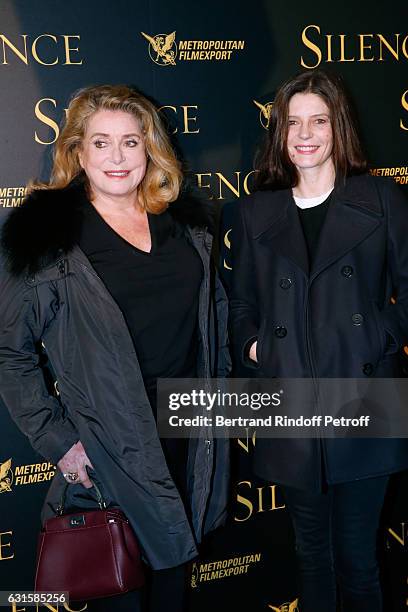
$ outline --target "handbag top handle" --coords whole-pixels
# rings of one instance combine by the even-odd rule
[[[65,503],[66,499],[66,493],[69,486],[73,486],[67,482],[62,491],[61,498],[59,504],[56,509],[56,515],[61,516],[64,512]],[[100,509],[103,510],[107,508],[107,505],[103,497],[99,488],[94,481],[90,477],[90,481],[91,481],[96,494],[98,504]]]

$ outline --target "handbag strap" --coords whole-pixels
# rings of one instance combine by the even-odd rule
[[[71,486],[69,483],[66,483],[62,491],[61,498],[59,504],[56,509],[56,515],[61,516],[64,512],[64,508],[66,499],[66,495],[68,487]],[[107,508],[107,505],[98,486],[96,484],[90,477],[89,479],[92,484],[96,494],[98,504],[100,509],[103,510]]]

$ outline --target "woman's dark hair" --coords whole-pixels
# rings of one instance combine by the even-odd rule
[[[363,152],[358,132],[353,108],[349,100],[342,82],[339,77],[319,69],[301,73],[283,84],[278,91],[270,115],[268,133],[265,144],[255,162],[255,166],[258,171],[255,188],[260,189],[277,189],[295,187],[299,179],[297,170],[290,158],[287,149],[288,123],[288,111],[290,99],[297,93],[313,93],[319,95],[328,106],[333,133],[333,160],[337,181],[350,175],[364,173],[367,169],[367,161]]]

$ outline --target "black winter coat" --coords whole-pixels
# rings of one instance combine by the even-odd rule
[[[136,352],[122,313],[76,242],[81,221],[81,201],[84,196],[83,188],[77,185],[60,191],[38,191],[29,196],[22,207],[12,212],[5,223],[2,235],[3,256],[7,260],[0,277],[0,395],[18,426],[29,438],[33,447],[48,460],[55,463],[80,439],[95,469],[95,477],[108,501],[120,506],[132,524],[147,560],[155,570],[175,566],[197,556],[197,544],[204,533],[219,526],[225,517],[228,471],[228,449],[226,441],[207,439],[190,441],[187,473],[192,517],[191,525],[166,463],[158,436],[155,421],[145,390]],[[175,203],[174,208],[178,221],[184,223],[186,235],[201,257],[204,273],[199,302],[199,377],[224,376],[230,365],[226,343],[227,305],[222,287],[210,272],[211,235],[201,227],[191,227],[188,223],[197,224],[196,210],[192,204],[184,208]],[[43,515],[46,519],[57,506],[65,480],[58,471],[47,496]],[[68,487],[68,506],[83,507],[92,506],[88,491],[79,484]],[[41,363],[41,351],[45,351],[58,382],[59,397],[52,396],[47,388]]]
[[[233,276],[230,312],[234,352],[241,363],[252,368],[257,377],[316,378],[402,377],[399,351],[408,340],[408,203],[393,181],[365,175],[352,177],[334,191],[313,263],[309,270],[307,249],[298,213],[290,190],[261,191],[243,199],[239,204],[236,222],[232,230]],[[352,439],[257,439],[254,459],[256,472],[264,478],[301,488],[321,489],[323,465],[328,483],[337,483],[395,472],[408,467],[408,439]],[[248,346],[257,338],[258,365],[248,359]],[[391,295],[397,298],[396,304],[391,304]]]

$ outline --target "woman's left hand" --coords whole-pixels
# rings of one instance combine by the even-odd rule
[[[86,488],[90,488],[93,486],[86,470],[86,466],[93,467],[80,440],[77,443],[72,446],[62,458],[58,461],[57,465],[63,474],[68,483],[73,484],[81,484]]]
[[[257,363],[258,363],[257,354],[257,341],[255,341],[251,346],[249,352],[249,358],[253,361]]]

